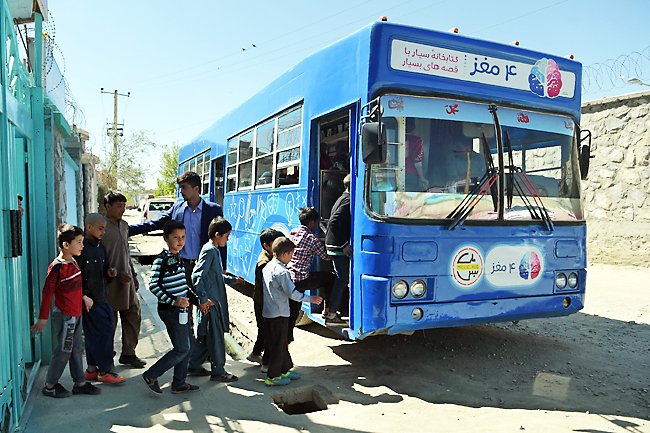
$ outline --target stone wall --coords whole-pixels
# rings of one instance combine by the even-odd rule
[[[584,103],[582,110],[581,128],[592,130],[592,156],[588,179],[582,182],[588,225],[588,261],[593,262],[647,266],[647,258],[650,253],[650,92],[641,92]]]

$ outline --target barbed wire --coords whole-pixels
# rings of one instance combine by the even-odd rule
[[[645,73],[650,72],[650,45],[640,51],[635,51],[628,54],[621,55],[614,59],[609,59],[603,62],[589,65],[583,67],[583,80],[582,84],[583,94],[587,94],[599,91],[604,91],[622,87],[629,85],[628,80],[631,78],[643,78]]]

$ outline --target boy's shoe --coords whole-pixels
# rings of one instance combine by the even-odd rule
[[[262,365],[260,369],[260,372],[263,373],[267,373],[268,371],[268,365]]]
[[[187,392],[199,390],[199,386],[192,385],[188,383],[186,383],[176,388],[172,388],[171,393],[174,394],[186,393]]]
[[[274,378],[269,378],[267,377],[263,383],[267,386],[283,386],[289,384],[292,380],[288,378],[290,377],[278,376]]]
[[[72,389],[72,393],[74,394],[97,395],[101,393],[101,390],[97,387],[93,385],[89,382],[85,382],[85,384],[81,386],[75,384]]]
[[[230,373],[225,372],[227,373],[219,374],[212,374],[210,377],[210,381],[226,382],[226,383],[230,382],[234,382],[238,380],[238,377]]]
[[[211,372],[202,366],[201,368],[196,369],[192,368],[188,368],[188,375],[191,376],[210,376]]]
[[[281,375],[281,377],[286,377],[290,379],[291,380],[297,380],[301,378],[303,376],[302,375],[299,371],[291,370],[286,373]]]
[[[84,378],[89,381],[96,381],[98,377],[99,372],[96,370],[91,372],[87,370],[85,370],[84,373]]]
[[[112,372],[106,372],[108,373],[101,374],[101,373],[97,375],[97,379],[99,382],[116,384],[123,383],[126,379],[127,378],[123,377],[116,373]]]
[[[134,368],[144,368],[147,362],[143,360],[134,355],[121,355],[119,359],[119,363],[124,365],[128,365]]]
[[[263,356],[252,353],[248,355],[246,359],[251,362],[257,363],[261,365],[263,361],[262,362],[262,357]]]
[[[163,393],[163,392],[158,383],[157,379],[152,379],[143,374],[142,377],[145,382],[151,391],[159,395]]]
[[[57,398],[63,398],[68,397],[71,395],[69,391],[62,386],[61,384],[57,383],[51,388],[44,386],[42,390],[43,395],[50,397]]]

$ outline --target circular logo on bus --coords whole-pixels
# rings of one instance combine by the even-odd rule
[[[479,281],[483,275],[484,269],[483,257],[478,250],[472,247],[462,247],[454,256],[452,262],[451,271],[452,277],[456,283],[464,287],[470,287]]]

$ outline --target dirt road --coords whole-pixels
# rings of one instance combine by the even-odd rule
[[[650,326],[649,270],[600,265],[589,267],[587,306],[583,312],[563,318],[529,320],[525,322],[420,331],[410,336],[378,336],[355,342],[342,341],[334,334],[315,324],[304,328],[291,348],[295,364],[318,371],[327,387],[329,381],[336,387],[331,389],[340,400],[364,406],[376,405],[376,409],[368,412],[386,418],[384,428],[396,417],[412,424],[403,431],[428,431],[454,429],[461,431],[510,431],[514,428],[531,431],[650,431]],[[237,317],[238,327],[253,335],[249,300],[233,290],[229,294],[231,301],[231,315]],[[412,399],[417,399],[430,416],[421,419],[414,417]],[[455,409],[447,411],[449,403]]]

